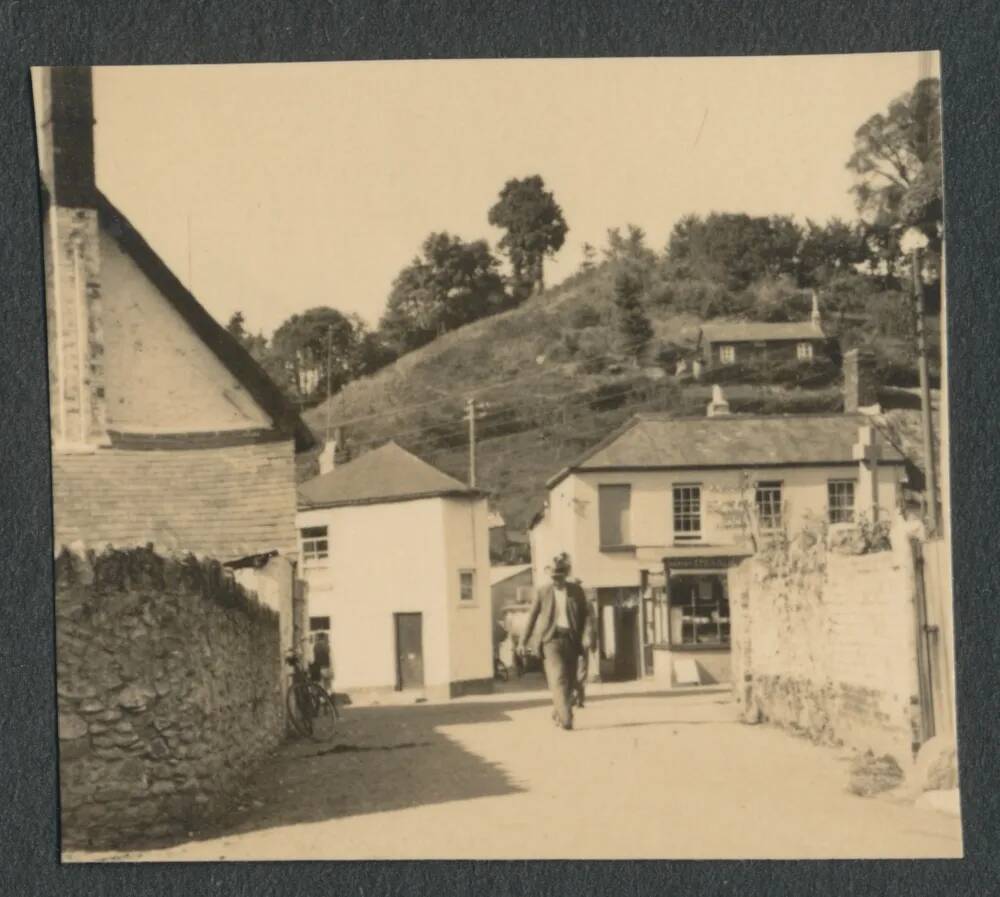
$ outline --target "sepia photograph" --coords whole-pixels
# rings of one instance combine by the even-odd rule
[[[65,863],[314,860],[906,859],[963,857],[957,752],[949,471],[947,330],[940,55],[926,51],[855,55],[375,61],[32,68],[39,185],[51,444],[60,850]]]

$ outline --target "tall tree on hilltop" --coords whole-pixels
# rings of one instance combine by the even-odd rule
[[[445,332],[502,310],[509,305],[498,263],[485,240],[466,242],[455,236],[443,232],[430,234],[422,245],[422,255],[415,258],[395,279],[378,329],[383,340],[400,354],[424,345]]]
[[[544,287],[544,256],[553,254],[562,247],[568,228],[561,208],[556,202],[551,192],[546,191],[543,179],[538,174],[522,179],[510,179],[499,193],[499,200],[490,209],[488,215],[489,223],[506,231],[498,246],[508,255],[512,267],[515,293],[541,292]]]
[[[717,281],[734,291],[746,289],[752,282],[763,277],[777,277],[795,274],[798,250],[802,237],[802,231],[789,216],[754,216],[730,213],[711,213],[703,219],[696,215],[685,216],[676,223],[671,233],[667,249],[668,270],[674,277]]]
[[[913,88],[890,103],[887,113],[871,116],[854,134],[854,151],[845,166],[856,175],[852,190],[858,210],[868,227],[870,240],[891,275],[899,252],[899,237],[907,227],[917,227],[927,236],[932,263],[939,259],[943,224],[940,83],[936,77],[920,80]]]
[[[635,358],[639,357],[652,337],[654,332],[651,324],[642,306],[641,297],[643,288],[641,279],[635,272],[627,269],[620,269],[616,275],[614,291],[614,299],[620,342],[623,351]]]

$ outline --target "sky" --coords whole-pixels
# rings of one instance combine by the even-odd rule
[[[663,249],[673,225],[683,214],[722,211],[792,215],[799,219],[854,218],[847,162],[856,128],[917,81],[919,55],[911,53],[843,56],[660,59],[419,61],[95,68],[97,183],[219,321],[243,310],[249,329],[269,334],[290,315],[322,304],[358,314],[374,327],[383,310],[395,275],[414,258],[428,233],[444,230],[469,240],[486,238],[494,247],[502,233],[487,224],[487,213],[507,179],[540,173],[560,204],[570,229],[564,247],[546,265],[546,281],[553,285],[578,269],[584,242],[604,246],[608,227],[642,226],[653,249]]]

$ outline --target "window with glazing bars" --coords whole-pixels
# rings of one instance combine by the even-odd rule
[[[757,484],[755,497],[758,523],[762,530],[779,530],[782,526],[782,482],[761,482]]]
[[[673,487],[673,527],[675,540],[698,540],[701,535],[701,518],[700,485],[678,485]]]
[[[829,480],[828,485],[828,500],[829,522],[834,523],[854,523],[855,485],[854,480]]]
[[[325,526],[304,527],[300,531],[303,561],[314,561],[328,558],[328,528]]]

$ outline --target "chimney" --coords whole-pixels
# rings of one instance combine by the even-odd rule
[[[721,386],[715,384],[712,388],[712,397],[707,407],[707,417],[724,416],[730,414],[730,406],[724,395]]]
[[[812,293],[812,299],[811,322],[814,328],[821,330],[822,328],[822,321],[819,306],[818,295],[815,289]]]
[[[333,470],[339,465],[346,463],[349,459],[349,452],[346,446],[342,428],[337,427],[333,432],[333,436],[324,445],[319,456],[319,462],[320,476]]]
[[[844,409],[844,413],[857,413],[863,409],[878,405],[875,377],[875,356],[869,351],[856,348],[845,353],[843,359]]]
[[[38,141],[39,169],[48,207],[43,209],[51,426],[55,449],[89,449],[107,442],[103,361],[102,294],[94,156],[92,77],[90,67],[37,68],[32,71]]]

